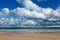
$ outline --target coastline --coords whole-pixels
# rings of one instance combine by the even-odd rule
[[[48,29],[32,29],[34,30],[30,29],[18,29],[13,30],[11,29],[12,30],[8,29],[1,30],[0,28],[0,40],[60,40],[60,29],[50,29],[52,30]]]

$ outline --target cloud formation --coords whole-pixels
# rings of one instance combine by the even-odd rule
[[[28,26],[34,26],[38,24],[40,25],[42,23],[36,22],[39,21],[41,22],[41,18],[43,20],[53,21],[57,21],[60,20],[60,8],[59,6],[56,10],[52,10],[54,9],[47,7],[49,8],[44,8],[40,7],[34,3],[30,0],[16,0],[18,3],[23,5],[25,7],[19,8],[21,7],[18,7],[12,10],[9,10],[9,8],[3,8],[0,12],[0,27],[15,27]],[[12,17],[8,18],[10,14],[11,15],[12,14],[15,18]],[[28,19],[31,18],[30,20]],[[36,20],[37,19],[39,20]],[[42,22],[43,22],[43,21],[42,20]]]
[[[57,18],[55,17],[60,17],[59,12],[58,12],[60,9],[59,10],[60,7],[59,7],[55,10],[54,10],[51,8],[44,8],[40,7],[34,3],[30,0],[23,0],[22,3],[23,6],[24,4],[24,6],[23,10],[27,11],[27,15],[30,14],[33,19],[33,17],[38,18],[47,19],[48,18],[49,19],[54,17]],[[22,0],[17,0],[18,3],[22,2],[21,1]],[[24,14],[26,14],[25,12]],[[32,6],[31,7],[31,5],[32,5]],[[21,13],[21,12],[20,11],[20,13]],[[35,16],[32,16],[33,15]],[[54,20],[54,19],[53,18],[53,20]]]

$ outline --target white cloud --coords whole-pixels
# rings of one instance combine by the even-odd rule
[[[12,18],[11,17],[8,21],[8,22],[10,25],[14,25],[15,23],[14,19]]]
[[[19,15],[19,14],[22,15],[23,14],[24,16],[31,17],[31,18],[42,18],[42,19],[49,19],[53,17],[56,17],[56,16],[59,17],[60,16],[59,13],[57,12],[57,10],[54,10],[52,8],[42,8],[42,7],[40,7],[34,3],[31,0],[23,0],[22,4],[24,5],[23,11],[25,11],[25,12],[22,12],[22,9],[19,9],[20,11],[17,13]],[[20,3],[22,0],[17,0],[18,3]],[[57,9],[59,9],[58,7]],[[32,10],[30,11],[30,10]],[[21,12],[22,12],[22,13]],[[21,13],[21,14],[20,13]]]
[[[30,18],[34,18],[41,19],[45,19],[51,21],[53,21],[60,20],[60,8],[59,7],[55,10],[54,10],[51,8],[44,8],[40,7],[34,3],[30,0],[17,0],[18,2],[23,4],[25,6],[22,8],[18,7],[12,10],[9,10],[9,8],[5,8],[1,10],[3,11],[0,11],[0,26],[5,26],[3,27],[7,26],[8,27],[13,25],[14,26],[21,27],[19,26],[30,25],[35,25],[39,23],[37,22],[33,21],[35,20],[30,20],[26,19],[28,20],[22,19],[22,17],[25,18],[23,17]],[[11,16],[11,14],[15,16],[17,18],[13,19],[15,18],[9,18],[11,19],[7,18],[10,14]],[[21,20],[20,18],[21,16]],[[21,1],[22,1],[22,2],[21,3]]]
[[[47,17],[42,13],[40,13],[36,11],[31,11],[24,8],[19,8],[19,7],[13,10],[13,12],[18,16],[23,16],[33,18],[40,18],[45,19]]]
[[[51,21],[58,21],[58,19],[53,18],[51,18],[47,20]]]
[[[40,7],[34,3],[30,0],[23,0],[24,9],[25,8],[29,10],[33,10],[36,11],[41,12],[41,7]],[[20,3],[20,0],[17,0],[18,3]]]
[[[4,22],[4,18],[0,19],[0,24],[3,24]]]
[[[3,17],[3,18],[0,19],[0,27],[7,27],[8,25],[8,19]]]
[[[0,12],[0,18],[8,16],[10,12],[9,8],[3,8]]]
[[[3,10],[2,8],[2,13],[9,14],[9,9],[8,8],[4,8]]]
[[[54,9],[48,8],[42,8],[42,13],[46,15],[50,15],[53,10]]]
[[[25,9],[26,8],[19,8],[19,7],[13,10],[13,11],[16,15],[21,16],[29,16],[30,15],[30,11]]]
[[[27,25],[25,26],[29,25],[27,26],[31,25],[32,26],[37,24],[37,22],[35,22],[32,20],[28,20],[22,23],[24,24],[21,25]]]
[[[30,0],[23,0],[23,1],[24,8],[17,9],[17,10],[15,11],[20,10],[17,14],[20,15],[24,14],[22,15],[33,18],[40,18],[45,19],[52,13],[50,12],[54,9],[48,8],[42,8],[37,5]],[[17,0],[17,1],[19,4],[22,0]],[[22,11],[23,9],[23,13]],[[31,11],[30,12],[30,10],[31,10]]]

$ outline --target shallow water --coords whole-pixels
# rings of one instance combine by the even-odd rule
[[[1,32],[13,33],[21,34],[28,33],[60,33],[60,29],[0,29]]]

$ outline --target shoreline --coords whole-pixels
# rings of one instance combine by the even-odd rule
[[[0,30],[0,32],[4,32],[14,34],[37,34],[44,33],[42,34],[47,33],[47,34],[54,33],[60,33],[60,29],[56,30],[58,29],[53,30],[49,29],[14,29],[16,30],[12,29],[13,30],[7,29],[3,29],[5,30]]]
[[[12,34],[4,32],[0,32],[0,40],[60,40],[60,33],[53,33],[47,34],[45,33],[41,34],[43,33],[37,34]]]

